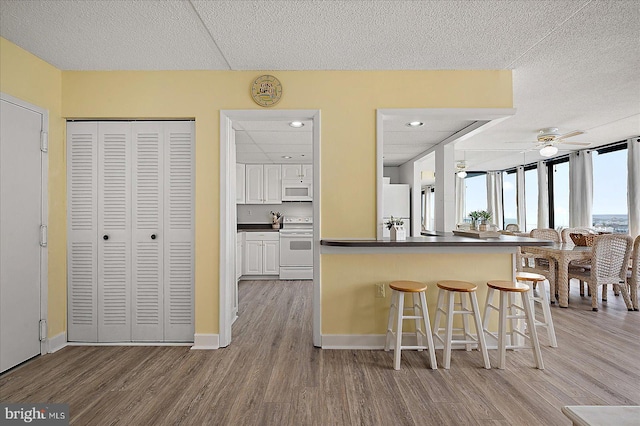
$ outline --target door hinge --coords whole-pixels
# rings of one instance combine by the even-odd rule
[[[41,225],[40,228],[40,246],[43,247],[47,247],[47,226],[43,225]]]
[[[40,139],[41,146],[40,148],[42,152],[48,152],[48,133],[46,132],[41,132],[41,141]]]
[[[42,318],[39,322],[39,334],[40,332],[39,338],[41,342],[47,338],[47,321],[43,319]]]

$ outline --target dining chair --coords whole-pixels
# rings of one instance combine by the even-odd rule
[[[526,252],[522,254],[524,262],[525,271],[530,272],[541,273],[549,278],[543,271],[549,271],[549,260],[546,256],[537,254],[527,253]],[[549,228],[536,228],[531,231],[529,235],[532,238],[547,240],[555,242],[561,242],[561,236],[555,229]],[[534,265],[531,266],[530,258],[534,260]]]
[[[518,224],[507,224],[505,228],[506,231],[514,232],[518,232],[520,231],[519,226]]]
[[[640,235],[635,238],[633,246],[633,250],[631,258],[631,267],[627,274],[627,281],[629,285],[630,289],[630,295],[634,311],[639,311],[638,300],[638,286],[640,286]]]
[[[571,243],[572,239],[570,238],[570,234],[592,235],[597,233],[590,228],[578,227],[572,228],[565,228],[561,230],[561,241],[564,243]]]
[[[596,232],[589,228],[581,227],[575,227],[573,228],[565,228],[561,230],[561,239],[563,243],[574,243],[570,236],[571,234],[592,235]],[[571,261],[569,265],[569,269],[573,269],[577,268],[588,269],[591,267],[591,259],[587,260],[577,260]],[[582,281],[579,282],[580,294],[582,296],[584,296],[584,291],[585,283]],[[570,283],[566,284],[570,287]],[[605,289],[606,292],[606,286]]]
[[[622,234],[600,235],[594,242],[591,269],[589,270],[569,270],[569,280],[572,278],[587,282],[591,295],[593,311],[598,311],[597,298],[597,294],[598,286],[610,284],[614,286],[618,286],[623,297],[628,310],[633,311],[633,306],[629,294],[626,283],[628,264],[630,258],[633,241],[632,237]],[[605,288],[603,288],[602,300],[606,301],[607,297]]]
[[[555,303],[556,297],[556,274],[555,267],[549,266],[554,263],[547,257],[541,254],[536,254],[524,252],[519,248],[516,254],[517,267],[517,271],[535,273],[544,275],[550,283],[550,300]],[[531,231],[529,235],[532,238],[547,240],[555,242],[561,242],[561,236],[555,229],[549,228],[536,228]],[[533,283],[533,288],[536,289],[536,283]]]

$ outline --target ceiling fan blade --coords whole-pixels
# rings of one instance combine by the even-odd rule
[[[576,142],[562,141],[558,141],[558,143],[560,143],[564,145],[569,145],[584,146],[588,146],[592,144],[585,142]]]
[[[575,130],[576,131],[569,132],[565,134],[561,135],[556,138],[556,140],[559,140],[568,138],[583,134],[585,133],[583,131]]]

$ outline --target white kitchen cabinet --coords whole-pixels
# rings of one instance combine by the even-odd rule
[[[281,165],[277,164],[263,165],[264,189],[264,204],[278,204],[282,203],[281,188]]]
[[[278,204],[282,203],[281,167],[279,164],[268,164],[262,165],[249,164],[245,165],[246,178],[245,185],[245,204]]]
[[[264,240],[263,243],[263,275],[279,275],[279,240],[273,241],[268,241]]]
[[[312,180],[313,173],[312,172],[312,164],[306,164],[302,165],[298,164],[286,164],[282,166],[282,180],[295,181],[302,181],[307,182]]]
[[[245,183],[246,187],[245,194],[246,198],[245,199],[246,204],[263,204],[264,195],[263,170],[263,166],[254,164],[245,164],[246,178]]]
[[[245,168],[245,164],[236,163],[236,204],[245,204],[245,178],[246,180],[245,173],[246,173]]]
[[[279,232],[245,232],[244,259],[244,275],[279,275]]]
[[[239,280],[243,273],[243,260],[244,232],[238,232],[236,242],[236,280]]]
[[[194,181],[193,122],[75,122],[67,124],[68,191],[68,341],[105,342],[148,341],[193,341],[194,235]]]
[[[313,166],[310,164],[305,164],[301,166],[301,170],[302,180],[305,181],[312,181],[313,177]]]
[[[237,317],[239,303],[238,290],[238,283],[243,273],[243,262],[244,240],[244,232],[237,232],[236,245],[236,279],[235,283],[233,287],[232,302],[233,303],[231,315],[232,321],[236,321]]]

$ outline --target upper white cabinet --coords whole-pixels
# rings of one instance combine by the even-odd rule
[[[269,164],[262,165],[248,164],[244,166],[246,179],[245,186],[245,204],[278,204],[282,203],[281,169],[281,165]]]
[[[312,180],[312,165],[310,164],[298,165],[300,164],[287,164],[282,166],[282,181],[290,180],[301,181],[307,182]]]
[[[245,164],[236,163],[236,204],[245,204],[246,197],[245,196]]]
[[[313,172],[312,165],[308,164],[301,165],[297,164],[287,164],[282,166],[282,172],[283,176],[282,181],[282,194],[281,196],[283,201],[312,201],[313,197]]]

